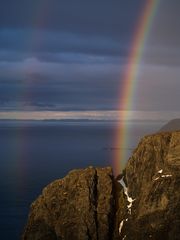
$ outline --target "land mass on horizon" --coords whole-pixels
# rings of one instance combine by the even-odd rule
[[[166,124],[160,129],[160,132],[167,131],[173,131],[180,130],[180,118],[178,119],[174,119],[170,121]]]

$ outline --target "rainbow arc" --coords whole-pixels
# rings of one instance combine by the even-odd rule
[[[152,25],[161,0],[146,0],[143,10],[137,25],[132,43],[132,45],[128,59],[128,63],[124,73],[123,82],[122,88],[120,94],[121,97],[120,102],[120,108],[124,111],[120,111],[119,118],[119,124],[116,136],[115,146],[121,150],[116,151],[113,164],[114,168],[114,173],[115,175],[119,174],[122,170],[122,164],[125,160],[126,154],[126,150],[128,145],[129,139],[128,140],[129,134],[129,129],[127,124],[126,119],[131,119],[131,115],[127,113],[129,109],[132,110],[134,98],[137,86],[139,69],[143,55],[144,50],[147,39],[151,30]]]

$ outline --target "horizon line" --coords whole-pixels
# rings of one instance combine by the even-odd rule
[[[16,111],[12,110],[14,111],[0,111],[0,120],[90,120],[94,121],[92,120],[121,121],[142,120],[162,121],[166,121],[177,118],[180,118],[180,111],[135,111],[113,110],[98,110],[64,111]],[[119,119],[119,114],[122,113],[126,113],[124,114],[123,114],[124,118]]]

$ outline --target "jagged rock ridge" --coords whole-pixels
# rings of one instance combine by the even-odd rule
[[[168,133],[161,133],[144,137],[140,142],[138,146],[129,160],[125,169],[118,179],[114,179],[111,168],[95,168],[91,167],[83,170],[76,170],[69,173],[65,178],[56,181],[47,186],[43,191],[41,196],[32,204],[27,224],[22,239],[31,240],[71,239],[88,240],[116,240],[120,239],[131,240],[144,240],[148,239],[163,240],[161,239],[174,240],[180,239],[180,137],[180,131]]]

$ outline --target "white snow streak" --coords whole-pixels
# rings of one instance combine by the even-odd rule
[[[168,177],[172,177],[172,175],[170,174],[166,174],[168,175],[162,175],[160,176],[164,178]]]
[[[157,177],[153,180],[155,181],[159,179],[159,177]]]
[[[164,174],[162,175],[161,175],[153,179],[155,181],[159,179],[161,176],[161,178],[165,178],[172,177],[172,175],[170,174]],[[160,174],[162,174],[163,170],[164,169],[162,169],[157,172]]]
[[[131,214],[132,203],[136,200],[134,199],[132,199],[128,194],[128,188],[127,188],[123,179],[124,178],[123,176],[121,180],[119,180],[119,183],[123,186],[124,192],[127,198],[127,201],[130,203],[127,205],[129,213]]]
[[[124,221],[124,220],[122,221],[121,222],[119,226],[119,233],[120,235],[123,227]]]

